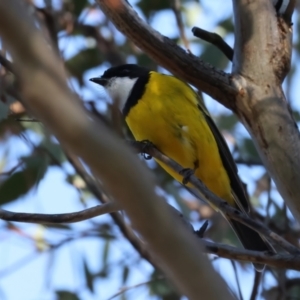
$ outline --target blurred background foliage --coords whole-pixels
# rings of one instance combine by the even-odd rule
[[[5,222],[0,222],[1,257],[11,257],[0,264],[0,299],[55,299],[64,300],[87,299],[131,299],[182,299],[160,273],[143,260],[123,236],[115,222],[108,215],[73,225],[44,226]],[[22,105],[15,77],[3,63],[0,67],[0,154],[0,204],[3,209],[31,212],[56,213],[71,212],[98,204],[98,200],[57,141],[40,122],[32,117]],[[45,37],[58,53],[68,73],[70,86],[82,100],[87,109],[109,124],[114,129],[119,126],[114,118],[114,108],[102,90],[90,83],[88,79],[99,75],[110,66],[126,63],[134,63],[167,73],[118,31],[91,0],[47,0],[33,1],[27,0],[28,11],[37,21]],[[216,67],[230,72],[231,62],[215,47],[193,36],[190,29],[195,25],[219,34],[232,46],[234,42],[231,6],[219,9],[224,6],[224,1],[186,0],[139,0],[129,1],[147,23],[199,57]],[[256,216],[292,243],[297,244],[300,232],[262,164],[250,136],[232,113],[208,97],[204,95],[205,102],[228,143],[238,164],[241,176],[247,185]],[[151,160],[145,162],[156,175],[161,192],[170,203],[182,211],[192,223],[195,229],[199,229],[205,220],[209,220],[209,227],[204,237],[220,242],[239,246],[237,239],[224,219],[204,203],[198,202]],[[256,291],[258,299],[296,299],[300,297],[298,272],[266,268],[260,288]],[[239,286],[246,300],[251,292],[254,272],[251,265],[237,262],[233,265],[226,260],[211,256],[214,264],[236,295]],[[291,71],[285,82],[284,87],[296,119],[300,120],[299,106],[297,99],[298,64],[300,48],[299,32],[300,26],[298,15],[296,11],[293,18],[294,25],[293,62]],[[10,281],[16,281],[21,270],[26,270],[19,292],[21,296],[17,298]],[[39,286],[28,289],[31,275],[41,277]],[[58,257],[67,247],[72,261],[63,261]],[[35,265],[30,262],[45,254],[47,263]],[[1,43],[1,57],[9,59],[5,46]],[[64,283],[65,277],[73,277],[72,283]],[[59,282],[53,278],[60,278]],[[236,271],[238,280],[234,275]]]

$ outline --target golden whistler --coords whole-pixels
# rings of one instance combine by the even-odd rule
[[[249,204],[247,194],[237,172],[237,168],[225,141],[196,92],[190,86],[173,76],[165,75],[131,64],[110,68],[100,77],[90,80],[103,86],[113,100],[117,99],[128,126],[137,141],[150,141],[163,153],[178,163],[184,168],[193,169],[196,177],[203,181],[210,190],[223,199],[230,205],[246,213],[249,212]],[[228,220],[243,245],[246,249],[260,251],[272,251],[271,246],[255,231],[233,220]],[[175,179],[182,183],[183,177],[158,160],[156,161]],[[264,266],[256,265],[257,270],[261,270]]]

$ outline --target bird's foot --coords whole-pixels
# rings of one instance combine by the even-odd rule
[[[141,152],[145,160],[149,160],[152,159],[152,156],[147,153],[152,147],[156,147],[155,146],[151,141],[147,140],[142,140],[144,141],[140,141],[140,142],[142,146],[142,150]]]
[[[183,169],[178,173],[183,176],[183,180],[182,181],[183,185],[186,185],[188,183],[191,176],[194,175],[194,169],[186,168]]]

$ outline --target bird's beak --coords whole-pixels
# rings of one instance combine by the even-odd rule
[[[98,84],[103,86],[105,87],[108,82],[108,79],[103,78],[99,77],[98,78],[94,78],[88,79],[91,81]]]

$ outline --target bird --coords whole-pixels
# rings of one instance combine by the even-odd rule
[[[251,211],[248,196],[243,183],[239,177],[237,167],[225,140],[211,117],[199,95],[186,83],[174,76],[164,74],[133,64],[125,64],[107,69],[102,76],[89,79],[91,81],[104,87],[111,99],[117,101],[121,111],[132,134],[137,141],[148,141],[164,154],[175,161],[187,170],[192,170],[194,175],[199,179],[214,193],[233,207],[247,214]],[[227,218],[231,226],[245,249],[252,250],[274,252],[268,241],[258,233],[245,225]],[[184,181],[184,175],[176,172],[163,162],[156,160],[159,165],[176,180],[180,182]],[[256,271],[262,271],[264,266],[259,264],[255,264]]]

